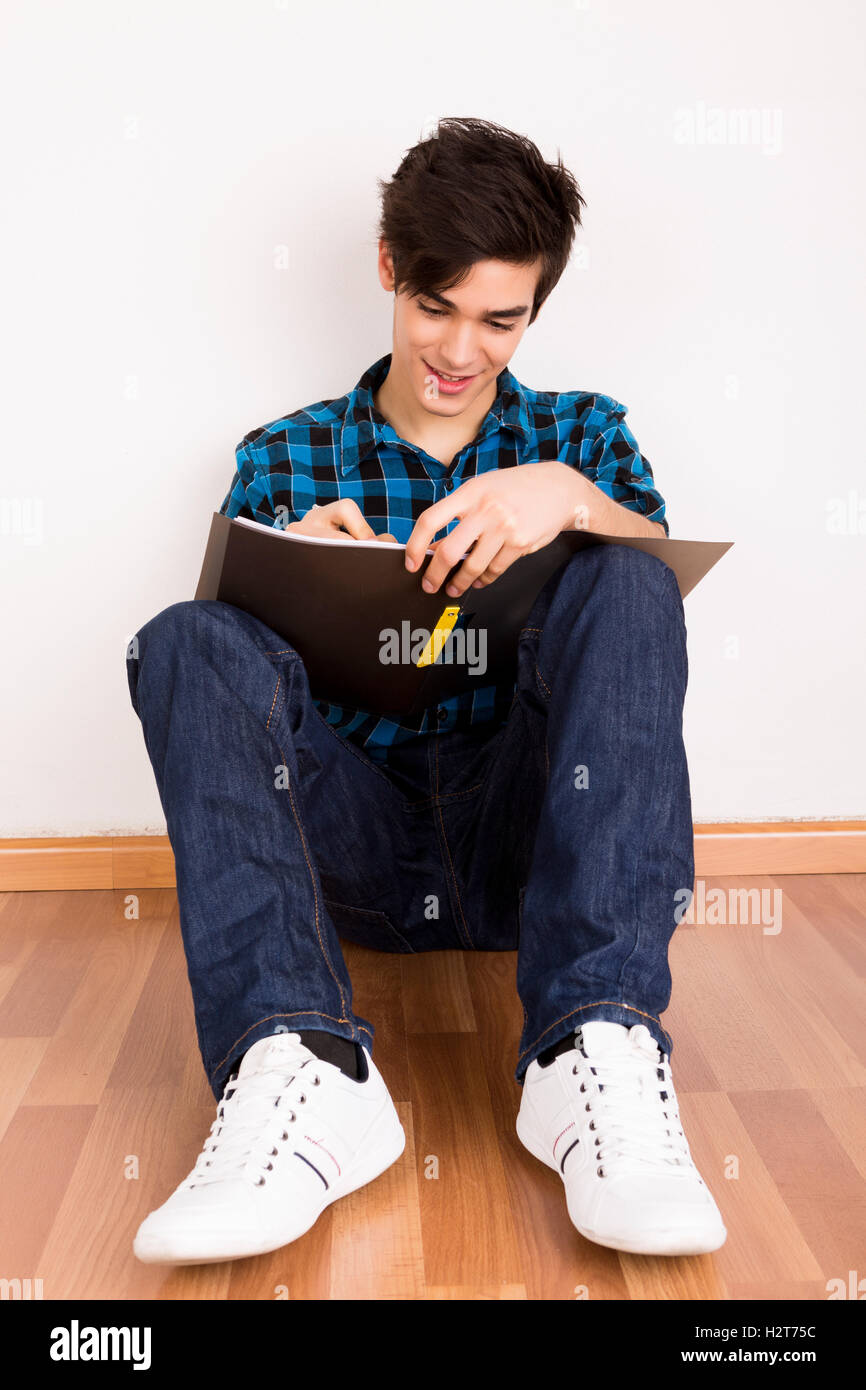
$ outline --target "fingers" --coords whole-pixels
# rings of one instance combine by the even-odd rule
[[[398,543],[395,535],[389,532],[377,535],[366,520],[357,503],[350,499],[339,499],[335,502],[322,505],[316,504],[310,507],[302,519],[287,525],[284,529],[315,536],[338,537],[350,536],[357,539],[372,539]]]
[[[335,519],[334,523],[338,528],[343,527],[354,539],[375,539],[375,533],[367,521],[358,505],[353,499],[344,498],[322,508],[317,515],[328,513],[328,520]]]
[[[465,502],[465,489],[468,484],[462,484],[448,498],[444,498],[427,508],[418,516],[406,546],[404,562],[408,570],[417,570],[423,564],[427,549],[433,544],[432,539],[436,532],[444,528],[460,513]]]
[[[482,575],[489,572],[494,567],[499,574],[500,558],[509,547],[503,547],[501,537],[481,535],[464,562],[448,582],[445,592],[451,597],[459,597]]]
[[[466,518],[457,525],[453,531],[439,541],[423,575],[422,586],[426,592],[436,592],[450,571],[461,559],[477,539],[484,524],[484,518],[478,514],[474,519]]]
[[[496,579],[518,559],[526,555],[534,554],[556,538],[558,532],[543,536],[528,548],[522,548],[506,545],[496,554],[486,568],[472,583],[470,587],[485,587]]]
[[[531,553],[519,549],[515,547],[503,546],[492,559],[485,570],[474,579],[469,587],[476,588],[485,587],[494,581],[518,559],[525,553]]]

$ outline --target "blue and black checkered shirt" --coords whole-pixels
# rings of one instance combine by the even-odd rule
[[[507,367],[497,377],[497,396],[473,441],[462,448],[447,466],[400,437],[375,407],[373,398],[391,366],[390,352],[367,370],[351,393],[297,410],[248,433],[236,448],[236,476],[219,510],[226,515],[282,526],[301,519],[314,504],[324,505],[344,497],[353,498],[376,534],[390,533],[405,544],[420,514],[463,482],[486,471],[557,459],[576,468],[613,500],[661,524],[669,535],[664,500],[654,486],[651,468],[624,420],[627,408],[608,396],[582,391],[536,391],[521,385]],[[514,683],[503,686],[490,685],[458,695],[420,714],[396,720],[318,700],[319,711],[336,732],[362,748],[375,762],[385,761],[389,746],[422,735],[484,723],[499,726],[505,721],[516,689]],[[439,539],[460,522],[456,518],[433,537]]]

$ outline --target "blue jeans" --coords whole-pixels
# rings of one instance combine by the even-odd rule
[[[153,768],[174,854],[181,925],[201,1055],[217,1100],[234,1063],[254,1042],[276,1031],[323,1029],[362,1043],[372,1055],[374,1025],[355,1014],[340,939],[380,951],[515,950],[523,1026],[514,1078],[520,1085],[530,1061],[590,1018],[646,1025],[666,1053],[673,1047],[659,1020],[670,999],[669,942],[675,928],[676,891],[694,888],[693,829],[682,714],[688,675],[684,612],[674,573],[662,560],[626,546],[600,545],[576,553],[541,590],[520,637],[517,691],[506,724],[432,734],[393,748],[382,765],[336,733],[314,706],[302,658],[270,628],[234,606],[218,601],[186,601],[169,606],[139,630],[127,661],[130,693]]]

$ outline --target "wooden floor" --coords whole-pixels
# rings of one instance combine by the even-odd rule
[[[139,920],[125,920],[122,891],[28,892],[0,895],[0,1277],[41,1279],[44,1299],[494,1299],[827,1299],[827,1280],[866,1276],[866,1021],[864,1017],[866,874],[707,880],[707,887],[781,889],[783,930],[772,936],[756,925],[680,925],[672,944],[673,1000],[663,1020],[674,1041],[673,1074],[693,1155],[721,1208],[729,1233],[726,1245],[714,1256],[670,1259],[621,1255],[582,1240],[568,1220],[561,1180],[522,1148],[513,1129],[520,1091],[513,1079],[521,1011],[514,989],[516,954],[452,952],[413,956],[384,955],[346,946],[357,1011],[376,1025],[375,1059],[392,1093],[408,1138],[404,1155],[384,1176],[329,1208],[304,1238],[270,1255],[224,1264],[176,1268],[141,1265],[130,1250],[136,1226],[190,1170],[216,1112],[198,1052],[174,890],[141,891]]]

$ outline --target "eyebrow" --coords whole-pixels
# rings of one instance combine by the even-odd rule
[[[517,318],[528,312],[530,305],[521,305],[499,310],[485,310],[480,317],[495,318]],[[454,303],[442,295],[432,291],[423,292],[419,295],[433,300],[449,308],[458,308]]]

